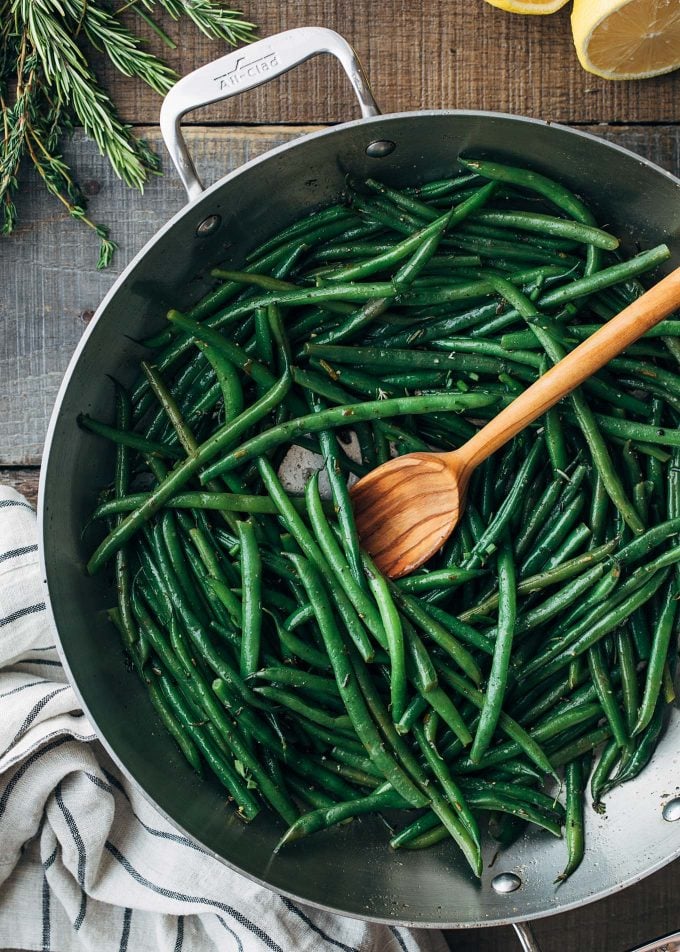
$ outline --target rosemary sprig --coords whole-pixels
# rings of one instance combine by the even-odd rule
[[[18,218],[15,203],[20,165],[24,159],[32,163],[46,188],[67,210],[70,216],[93,229],[100,241],[99,268],[108,266],[116,247],[105,226],[92,221],[87,214],[87,201],[60,151],[60,143],[79,125],[96,142],[101,154],[108,158],[116,175],[128,185],[141,191],[151,175],[160,174],[159,159],[145,141],[133,134],[132,129],[121,120],[115,106],[99,82],[87,58],[92,48],[105,53],[117,70],[127,76],[138,78],[160,94],[165,94],[177,79],[176,73],[155,55],[120,19],[126,9],[135,9],[166,43],[170,39],[151,17],[155,7],[166,12],[174,21],[186,16],[206,35],[235,45],[253,39],[254,26],[243,20],[240,13],[226,9],[216,0],[128,0],[115,9],[109,0],[0,0],[0,232],[11,234]]]

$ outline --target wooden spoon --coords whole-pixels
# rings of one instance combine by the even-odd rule
[[[478,465],[645,333],[680,305],[680,272],[678,268],[613,318],[556,364],[457,450],[445,453],[427,452],[411,453],[384,463],[357,482],[351,490],[354,512],[361,543],[383,573],[392,578],[404,576],[420,566],[438,550],[458,523],[464,504],[469,479]]]

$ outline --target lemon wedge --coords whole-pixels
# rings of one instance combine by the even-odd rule
[[[575,46],[580,63],[588,71],[604,78],[616,80],[640,79],[664,74],[680,67],[680,0],[575,0],[571,19]]]
[[[569,0],[485,0],[491,5],[507,12],[522,14],[542,15],[551,14],[563,7]]]

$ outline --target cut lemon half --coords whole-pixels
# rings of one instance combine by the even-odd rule
[[[572,28],[578,59],[586,70],[601,77],[616,80],[639,79],[665,74],[680,67],[680,0],[574,0],[572,16]]]
[[[569,0],[485,0],[491,5],[507,12],[522,14],[541,15],[552,14],[564,6]]]

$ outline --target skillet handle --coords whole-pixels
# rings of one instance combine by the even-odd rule
[[[680,932],[675,932],[636,949],[631,952],[680,952]],[[541,952],[529,924],[525,922],[519,923],[512,923],[522,948],[522,952]]]
[[[518,923],[513,923],[513,927],[519,940],[523,952],[541,952],[528,922],[520,922]]]
[[[632,952],[680,952],[680,932],[675,932],[636,949]]]
[[[224,56],[196,70],[179,80],[166,96],[162,104],[160,116],[160,128],[167,149],[191,201],[199,197],[203,188],[181,132],[180,123],[186,113],[204,105],[226,99],[263,84],[321,53],[330,53],[338,59],[346,72],[358,99],[363,117],[369,118],[380,114],[355,51],[346,40],[333,30],[317,27],[290,30],[256,42]]]

